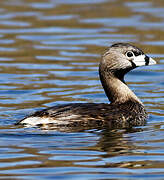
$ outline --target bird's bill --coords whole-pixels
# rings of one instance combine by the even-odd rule
[[[133,57],[135,58],[131,61],[138,67],[141,66],[145,66],[152,65],[156,64],[156,61],[155,60],[151,58],[146,55],[140,55],[136,57]]]

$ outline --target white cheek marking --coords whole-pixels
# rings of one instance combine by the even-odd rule
[[[143,55],[139,55],[139,56],[134,57],[133,62],[136,66],[143,66],[148,65],[152,65],[156,64],[156,61],[154,59],[150,58],[149,57],[149,61],[147,65],[146,62],[145,57],[147,56]]]
[[[138,66],[145,66],[145,62],[146,64],[145,59],[145,55],[140,55],[133,58],[135,59],[132,60],[135,65]]]

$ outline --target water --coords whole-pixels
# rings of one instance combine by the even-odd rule
[[[149,1],[96,0],[92,1],[86,0],[75,1],[71,0],[43,0],[39,1],[29,0],[1,0],[0,15],[0,179],[7,179],[90,179],[164,179],[164,107],[164,52],[163,48],[164,44],[164,1]],[[138,127],[128,130],[93,129],[69,132],[49,131],[32,128],[19,128],[13,124],[28,114],[40,109],[58,104],[74,102],[93,102],[100,103],[108,101],[100,84],[97,69],[101,55],[108,46],[116,42],[130,42],[140,47],[158,62],[156,66],[138,68],[126,76],[126,80],[130,87],[142,100],[146,107],[150,115],[149,119],[146,126]]]

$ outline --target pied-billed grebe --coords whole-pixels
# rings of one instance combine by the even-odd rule
[[[153,59],[144,54],[142,50],[134,46],[127,43],[116,43],[109,47],[107,51],[102,57],[99,67],[99,73],[101,82],[107,96],[111,103],[110,104],[100,103],[102,104],[90,103],[80,103],[61,105],[56,106],[48,108],[44,110],[38,111],[31,115],[21,120],[16,124],[21,124],[33,126],[41,125],[62,126],[67,126],[71,127],[76,126],[86,126],[86,127],[98,124],[99,125],[106,125],[111,126],[116,125],[126,127],[124,126],[128,126],[143,125],[147,117],[147,114],[143,104],[131,90],[127,86],[124,81],[124,75],[131,70],[139,66],[152,65],[157,63]]]

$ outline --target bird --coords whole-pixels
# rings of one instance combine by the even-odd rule
[[[148,117],[148,114],[143,104],[137,96],[133,93],[125,82],[124,77],[128,72],[138,67],[152,65],[156,64],[156,61],[147,55],[139,48],[131,44],[127,43],[115,43],[108,48],[106,52],[102,56],[99,65],[99,75],[101,83],[106,95],[109,100],[109,103],[72,103],[57,105],[49,108],[34,112],[34,113],[20,120],[15,124],[20,125],[24,125],[32,127],[39,126],[64,127],[99,127],[106,126],[111,128],[139,126],[144,125]]]

